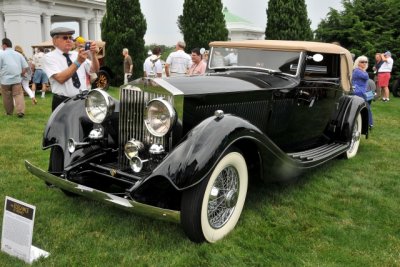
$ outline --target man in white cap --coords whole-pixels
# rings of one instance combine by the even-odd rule
[[[89,69],[93,72],[98,72],[99,68],[99,63],[97,57],[97,46],[95,41],[91,42],[89,51],[87,51],[83,48],[79,49],[79,51],[72,51],[74,44],[74,38],[71,36],[76,32],[72,29],[63,27],[59,27],[49,31],[56,49],[46,54],[44,58],[44,70],[49,78],[53,95],[52,110],[67,99],[72,97],[87,89],[86,81],[81,78],[85,77],[86,67],[80,65],[91,64]],[[87,59],[91,54],[91,61]]]
[[[391,52],[390,51],[386,51],[385,53],[381,55],[382,57],[383,64],[381,66],[378,71],[378,85],[382,90],[382,101],[387,102],[389,101],[389,81],[391,77],[391,73],[393,66],[394,61],[393,60],[391,56]]]

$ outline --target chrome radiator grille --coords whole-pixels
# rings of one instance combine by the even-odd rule
[[[129,166],[129,162],[124,153],[124,146],[128,140],[133,138],[144,143],[147,151],[149,145],[155,143],[160,144],[166,147],[166,137],[155,137],[151,135],[144,124],[144,118],[147,104],[150,100],[161,96],[172,104],[173,98],[168,96],[157,93],[150,93],[141,91],[139,88],[131,89],[133,88],[122,88],[120,92],[120,102],[119,125],[119,156],[118,160],[120,169],[123,169]]]

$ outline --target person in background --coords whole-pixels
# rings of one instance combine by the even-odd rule
[[[378,81],[378,71],[383,63],[381,53],[376,53],[375,56],[375,63],[372,69],[373,69],[374,77],[375,84],[377,85]],[[376,87],[376,97],[379,98],[381,97],[381,88],[377,86]]]
[[[157,46],[152,49],[152,55],[146,58],[146,59],[143,65],[144,77],[148,78],[153,77],[151,78],[157,77],[161,78],[162,76],[162,70],[163,72],[161,61],[159,60],[161,52],[161,48]]]
[[[366,71],[368,67],[368,58],[365,56],[359,56],[355,61],[354,65],[353,66],[352,83],[354,87],[354,94],[364,99],[366,102],[368,106],[369,118],[369,127],[372,128],[373,126],[373,122],[372,113],[370,105],[366,99],[365,100],[364,94],[367,92],[369,76],[367,72]]]
[[[211,67],[221,67],[225,66],[224,59],[224,58],[221,52],[217,50],[214,50],[213,53],[210,64]]]
[[[206,67],[206,63],[202,60],[202,56],[199,48],[194,48],[193,50],[192,48],[191,54],[192,64],[190,68],[189,67],[188,75],[200,75],[205,73]]]
[[[207,64],[208,63],[209,55],[209,50],[205,50],[204,54],[203,55],[203,61]]]
[[[383,54],[381,54],[382,60],[383,62],[378,71],[378,86],[382,92],[382,101],[387,102],[389,101],[389,82],[391,77],[391,73],[393,66],[394,61],[393,60],[391,56],[391,53],[392,52],[388,51]]]
[[[86,51],[82,48],[77,51],[71,51],[73,48],[73,38],[72,36],[75,32],[75,30],[64,27],[59,27],[50,31],[50,33],[55,49],[44,56],[44,70],[48,77],[51,85],[53,95],[52,110],[53,111],[63,102],[68,99],[75,96],[83,91],[88,90],[85,79],[81,79],[85,76],[86,69],[84,65],[89,63],[91,66],[91,71],[96,72],[99,70],[99,63],[97,57],[97,47],[96,42],[91,42],[89,50]],[[86,60],[91,54],[92,61]]]
[[[91,57],[89,53],[89,56],[87,60],[89,64],[84,64],[81,66],[85,68],[85,72],[80,73],[81,75],[85,75],[81,77],[78,78],[86,81],[86,85],[87,89],[90,89],[91,87],[91,80],[97,78],[97,74],[95,72],[91,72]],[[75,38],[74,42],[75,48],[74,50],[78,52],[78,54],[80,49],[85,49],[85,44],[89,42],[82,37],[83,36],[79,36]],[[92,76],[95,75],[95,78]]]
[[[185,76],[188,71],[191,65],[191,57],[183,51],[186,46],[185,42],[181,41],[179,41],[176,45],[175,49],[177,50],[173,52],[167,57],[165,68],[166,75],[167,77],[174,76]]]
[[[21,84],[23,88],[28,95],[31,99],[33,104],[36,105],[37,103],[34,92],[29,88],[29,83],[32,77],[32,71],[31,64],[26,57],[21,46],[17,45],[16,45],[14,49],[22,55],[27,62],[28,63],[28,67],[24,75],[22,78]]]
[[[237,49],[232,49],[232,50],[228,55],[224,57],[225,64],[229,66],[237,66],[238,62],[238,53]]]
[[[41,90],[41,97],[45,99],[45,93],[47,89],[48,78],[46,74],[43,70],[43,60],[44,54],[45,56],[44,50],[42,47],[38,47],[38,52],[33,55],[33,61],[34,73],[32,81],[32,90],[35,95],[36,88],[36,84],[40,84],[42,85]]]
[[[27,62],[20,53],[17,52],[12,49],[12,43],[10,39],[4,38],[2,41],[2,48],[4,51],[0,53],[0,81],[2,93],[3,103],[6,113],[6,115],[12,115],[14,111],[14,101],[16,110],[18,118],[23,118],[25,111],[25,103],[21,84],[22,78],[29,67]]]
[[[128,48],[124,48],[122,52],[122,54],[124,57],[123,67],[124,69],[124,84],[127,84],[128,82],[128,78],[130,78],[132,74],[133,68],[133,64],[131,56],[130,57]]]

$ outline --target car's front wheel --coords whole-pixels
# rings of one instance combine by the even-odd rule
[[[195,242],[201,242],[206,241],[212,243],[221,239],[234,229],[240,217],[245,201],[248,185],[248,175],[247,166],[244,158],[240,152],[233,150],[229,150],[221,159],[215,167],[211,174],[207,177],[199,184],[191,189],[184,192],[182,197],[181,214],[181,221],[184,231],[191,240]]]
[[[349,159],[355,157],[358,151],[359,146],[360,142],[362,125],[362,120],[360,112],[356,117],[356,120],[353,126],[352,135],[351,141],[349,149],[345,152],[345,158]]]

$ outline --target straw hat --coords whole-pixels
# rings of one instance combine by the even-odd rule
[[[17,45],[15,47],[15,51],[19,52],[19,53],[23,54],[24,52],[21,46]]]

